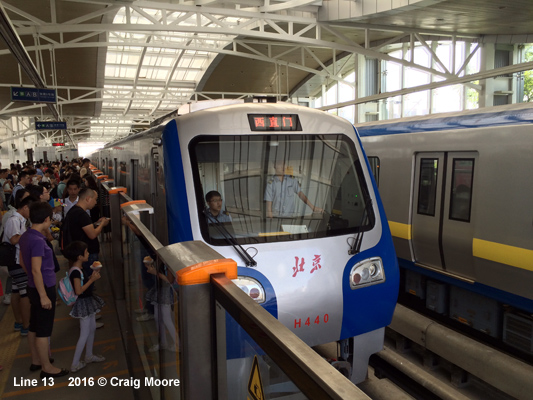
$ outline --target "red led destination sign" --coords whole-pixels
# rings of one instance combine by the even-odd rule
[[[299,116],[296,114],[248,114],[251,131],[302,131],[302,127],[300,123]]]
[[[63,143],[52,143],[52,146],[57,147],[65,146],[65,144]]]

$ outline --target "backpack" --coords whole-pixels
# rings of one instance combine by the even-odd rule
[[[60,228],[59,246],[61,251],[63,252],[66,247],[73,241],[72,238],[70,230],[70,220],[65,219],[64,217]]]
[[[71,282],[69,275],[74,270],[78,270],[81,275],[81,284],[83,287],[83,274],[82,270],[78,267],[72,267],[66,274],[66,276],[59,281],[58,289],[58,293],[60,297],[64,302],[68,306],[72,306],[76,301],[78,297],[76,294]]]
[[[58,194],[58,189],[57,184],[52,190],[50,193],[50,197],[53,199],[57,199],[59,197]]]

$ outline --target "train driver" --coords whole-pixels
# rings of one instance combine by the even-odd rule
[[[218,191],[214,191],[214,190],[207,193],[205,199],[206,199],[207,207],[205,211],[208,221],[208,223],[215,223],[217,222],[222,223],[231,222],[232,220],[231,216],[225,211],[222,211],[222,204],[223,204],[221,195]]]
[[[314,206],[302,191],[300,186],[296,178],[285,174],[285,160],[276,160],[274,164],[275,173],[274,177],[267,182],[264,199],[266,202],[266,208],[267,218],[273,218],[273,216],[282,217],[295,217],[296,204],[295,199],[295,194],[316,213],[325,211],[321,208]]]

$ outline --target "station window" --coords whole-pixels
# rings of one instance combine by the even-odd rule
[[[470,222],[471,208],[473,175],[474,169],[474,159],[453,159],[452,180],[452,187],[451,194],[449,219],[467,222]]]
[[[418,214],[431,216],[435,216],[436,195],[437,187],[438,165],[438,158],[421,158],[418,198]]]
[[[374,156],[369,156],[368,159],[370,166],[372,172],[377,185],[379,188],[379,175],[380,161],[378,157]]]

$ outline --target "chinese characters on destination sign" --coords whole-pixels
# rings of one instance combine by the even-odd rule
[[[251,131],[302,131],[302,127],[299,118],[297,114],[248,114]]]

